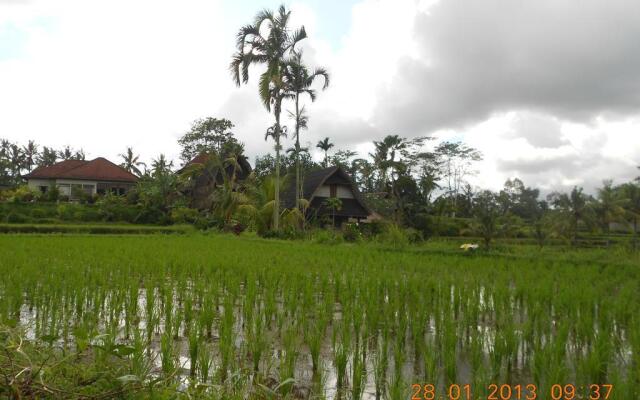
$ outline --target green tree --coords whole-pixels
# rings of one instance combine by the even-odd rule
[[[38,146],[33,140],[29,140],[26,146],[23,147],[24,161],[24,165],[28,172],[31,172],[38,156]]]
[[[632,226],[634,237],[634,247],[637,248],[638,234],[638,227],[640,219],[640,186],[633,183],[627,183],[622,185],[620,189],[622,193],[622,197],[625,199],[623,206],[625,213],[625,219]]]
[[[482,160],[482,155],[479,151],[460,142],[443,142],[436,147],[434,151],[440,160],[441,169],[441,173],[446,182],[447,195],[451,203],[452,215],[455,218],[456,206],[456,202],[467,177],[476,173],[473,169],[473,163]]]
[[[153,175],[164,175],[170,173],[173,166],[173,161],[167,160],[165,154],[160,154],[157,158],[152,160],[151,166]]]
[[[58,160],[58,152],[52,148],[44,146],[41,151],[37,158],[37,165],[40,167],[44,167],[54,165]]]
[[[249,81],[249,67],[255,64],[266,65],[266,71],[261,74],[259,81],[259,92],[260,98],[269,112],[273,111],[275,120],[273,137],[276,141],[276,147],[275,206],[273,212],[274,230],[279,230],[280,202],[280,157],[279,153],[281,132],[282,127],[280,122],[283,100],[290,96],[285,72],[286,66],[295,53],[297,44],[307,37],[304,27],[294,30],[289,27],[290,12],[282,5],[276,13],[269,10],[265,10],[258,13],[253,24],[242,26],[237,35],[237,51],[234,55],[230,67],[234,81],[238,86]]]
[[[622,220],[625,213],[623,206],[625,200],[621,195],[620,191],[613,187],[613,184],[611,180],[607,180],[603,182],[603,187],[597,189],[597,201],[594,205],[594,210],[599,224],[602,230],[608,234],[610,223]]]
[[[125,169],[129,172],[139,176],[143,175],[142,174],[141,170],[137,167],[146,166],[144,162],[139,161],[139,155],[134,155],[133,149],[131,147],[127,147],[126,152],[119,155],[124,161],[119,165]]]
[[[500,212],[500,206],[497,200],[497,196],[490,191],[485,190],[479,193],[474,200],[474,216],[477,224],[478,230],[482,237],[486,248],[490,248],[492,240],[494,239],[498,231],[498,224],[501,213]]]
[[[193,122],[190,131],[184,134],[178,141],[181,148],[180,157],[185,164],[201,153],[210,153],[214,151],[224,157],[225,148],[230,153],[237,153],[236,146],[241,146],[231,131],[234,126],[232,122],[226,119],[221,119],[209,117],[204,119],[199,119]]]
[[[328,167],[329,158],[328,157],[328,152],[334,145],[335,144],[331,143],[329,137],[324,137],[326,138],[322,140],[317,142],[316,147],[324,151],[324,156],[323,167],[326,168]]]
[[[583,193],[583,189],[575,186],[570,193],[553,193],[549,196],[552,204],[560,213],[561,219],[560,223],[564,223],[567,228],[568,234],[572,244],[575,245],[577,241],[579,227],[579,223],[582,222],[588,226],[591,224],[594,218],[594,213],[588,196]]]
[[[329,86],[329,73],[323,68],[318,68],[311,72],[302,60],[302,51],[294,52],[291,61],[287,63],[286,72],[288,84],[288,90],[293,94],[295,105],[295,113],[291,113],[295,120],[295,157],[296,171],[295,196],[297,204],[303,197],[303,190],[301,173],[300,156],[301,149],[300,142],[300,131],[308,128],[308,117],[305,112],[305,107],[300,105],[301,95],[308,95],[312,102],[316,100],[316,92],[312,87],[314,83],[318,78],[322,78],[324,82],[322,88],[324,90]]]

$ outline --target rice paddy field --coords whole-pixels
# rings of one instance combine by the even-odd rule
[[[397,249],[371,244],[328,245],[215,235],[92,236],[88,235],[1,235],[0,248],[0,398],[183,398],[246,399],[279,398],[346,399],[640,399],[640,259],[636,253],[595,250],[563,251],[516,247],[493,253],[462,254],[452,245],[440,243]]]

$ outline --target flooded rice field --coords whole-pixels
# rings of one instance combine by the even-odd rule
[[[94,238],[56,239],[52,245],[36,238],[23,239],[25,248],[38,243],[46,249],[35,257],[15,252],[4,266],[6,278],[0,284],[0,323],[19,332],[22,338],[62,354],[75,354],[78,362],[98,368],[118,363],[122,379],[174,388],[175,393],[216,398],[409,398],[429,384],[441,395],[449,395],[453,387],[462,388],[461,399],[487,397],[492,385],[522,386],[524,394],[548,398],[554,385],[575,385],[575,398],[589,398],[590,385],[612,384],[619,398],[634,398],[639,377],[640,335],[638,269],[622,264],[533,258],[465,257],[342,246],[334,247],[259,241],[204,237],[200,238]]]

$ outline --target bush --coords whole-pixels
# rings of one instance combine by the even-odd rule
[[[53,185],[48,188],[48,190],[40,197],[40,201],[49,202],[55,202],[59,200],[60,196],[60,192],[57,186]]]
[[[366,223],[360,224],[360,229],[362,233],[366,236],[371,237],[375,237],[385,232],[389,224],[387,221],[381,219],[379,220],[374,220],[370,222]]]
[[[344,224],[342,235],[344,240],[348,242],[356,242],[362,240],[362,234],[360,230],[359,224],[355,223]]]
[[[195,223],[199,216],[198,210],[190,208],[184,207],[178,207],[173,209],[171,213],[171,220],[175,223],[181,224],[184,223]]]
[[[224,226],[224,221],[210,215],[200,215],[196,220],[194,225],[197,229],[202,230],[208,230],[212,229],[221,230]]]
[[[17,203],[21,203],[30,202],[36,199],[36,198],[40,193],[35,191],[29,187],[25,185],[16,188],[4,194],[10,201]]]
[[[322,244],[337,244],[343,242],[343,237],[334,230],[319,229],[315,232],[313,236],[313,240],[317,243]]]
[[[5,219],[7,223],[25,223],[30,222],[28,217],[25,215],[20,213],[14,212],[10,212],[6,217]]]
[[[418,230],[413,228],[407,228],[405,231],[406,236],[409,243],[414,244],[420,243],[424,241],[424,237],[421,231]]]
[[[69,204],[60,204],[57,208],[57,216],[60,220],[65,221],[72,221],[74,218],[74,209],[73,205]]]
[[[388,245],[395,248],[400,248],[404,247],[409,244],[409,239],[405,230],[398,226],[394,224],[390,224],[387,228],[382,234],[378,236],[378,241],[383,244]]]
[[[35,219],[40,219],[45,218],[48,216],[45,210],[40,208],[36,208],[31,211],[30,216]]]

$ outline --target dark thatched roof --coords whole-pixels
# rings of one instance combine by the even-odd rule
[[[342,199],[342,211],[336,212],[336,216],[342,215],[349,217],[366,217],[372,213],[364,201],[360,192],[348,173],[338,166],[331,167],[307,173],[303,178],[303,197],[310,202],[311,213],[323,214],[327,212],[322,204],[326,198],[314,196],[315,191],[324,184],[340,184],[350,186],[354,195],[354,199]],[[282,193],[282,203],[285,208],[294,208],[296,203],[295,196],[295,179],[291,179],[288,185]]]

